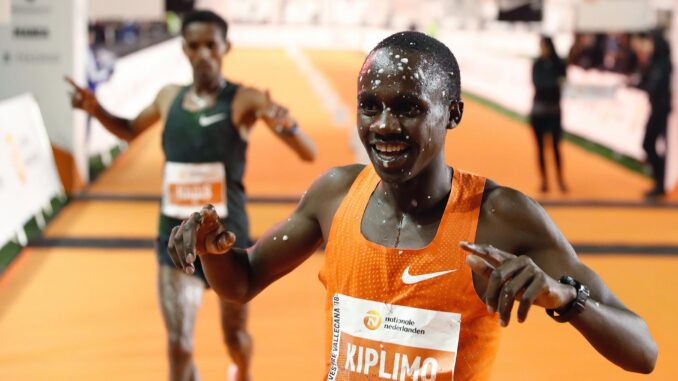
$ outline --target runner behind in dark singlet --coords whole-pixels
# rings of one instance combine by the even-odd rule
[[[70,78],[66,79],[73,87],[72,104],[98,119],[106,128],[120,138],[130,142],[162,118],[167,122],[163,132],[163,151],[166,157],[161,214],[159,224],[158,251],[159,271],[158,282],[161,306],[168,333],[168,349],[171,380],[195,380],[199,378],[193,359],[193,335],[196,313],[202,301],[203,290],[208,284],[198,263],[192,276],[187,275],[173,267],[167,255],[167,242],[170,231],[192,212],[207,202],[214,203],[223,218],[222,223],[238,233],[238,243],[243,246],[249,245],[249,230],[242,179],[245,168],[245,155],[248,135],[257,120],[261,118],[274,133],[304,161],[314,160],[315,148],[312,142],[289,115],[286,109],[272,101],[268,92],[237,85],[222,78],[222,59],[230,47],[227,37],[227,24],[220,16],[208,11],[197,11],[187,15],[182,26],[183,50],[193,68],[193,83],[188,86],[169,85],[160,90],[152,104],[145,108],[136,118],[129,120],[115,116],[100,105],[93,93],[76,85]],[[224,339],[235,366],[229,368],[229,380],[248,381],[251,352],[251,339],[246,330],[247,307],[220,300]]]

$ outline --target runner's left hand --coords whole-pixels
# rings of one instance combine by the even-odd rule
[[[548,309],[556,309],[566,305],[576,298],[576,292],[573,287],[561,283],[547,274],[527,256],[517,256],[498,249],[490,245],[461,242],[459,247],[471,253],[465,259],[473,272],[487,279],[487,288],[483,300],[491,313],[498,312],[502,326],[508,325],[515,300],[520,302],[517,314],[518,322],[524,322],[532,303]]]
[[[199,213],[195,212],[187,219],[182,221],[181,225],[174,227],[171,232],[169,239],[168,248],[169,255],[176,267],[188,274],[192,274],[195,270],[194,263],[198,255],[218,255],[228,253],[235,243],[236,238],[234,234],[228,231],[224,225],[220,220],[213,205],[206,205]]]
[[[288,109],[272,101],[269,90],[265,90],[265,94],[267,103],[265,107],[256,113],[257,117],[261,118],[270,128],[276,129],[281,128],[286,129],[291,127],[294,123],[292,119],[290,118]]]

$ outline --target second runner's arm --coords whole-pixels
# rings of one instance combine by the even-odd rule
[[[209,284],[223,300],[238,303],[246,303],[272,283],[297,267],[316,251],[323,241],[323,233],[318,216],[328,205],[328,198],[337,193],[336,177],[325,175],[314,183],[289,218],[273,227],[260,238],[256,244],[248,249],[231,248],[235,239],[220,223],[212,207],[206,207],[199,213],[195,213],[180,226],[175,228],[170,236],[169,253],[176,266],[190,274],[194,269],[193,264],[196,254],[199,256]]]
[[[161,118],[161,114],[158,99],[164,89],[159,92],[155,100],[143,110],[133,119],[127,119],[114,115],[104,108],[98,101],[94,93],[88,89],[78,86],[69,76],[64,79],[72,86],[71,101],[72,107],[81,109],[88,114],[94,117],[109,131],[117,137],[128,142],[135,138]]]
[[[252,88],[242,88],[238,96],[242,96],[248,106],[246,108],[255,118],[263,120],[272,132],[273,132],[304,161],[313,161],[317,154],[315,145],[311,138],[300,128],[297,122],[289,113],[288,109],[272,100],[268,90],[263,92]]]

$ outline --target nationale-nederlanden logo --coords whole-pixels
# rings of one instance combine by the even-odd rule
[[[364,326],[371,330],[375,330],[378,329],[381,325],[382,321],[382,317],[381,316],[377,311],[373,310],[369,310],[366,314],[363,320]]]

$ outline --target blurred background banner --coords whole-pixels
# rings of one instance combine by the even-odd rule
[[[138,21],[145,20],[158,20],[164,18],[165,8],[165,0],[117,0],[113,1],[107,0],[88,0],[88,12],[89,20],[103,20],[107,19],[132,20]]]
[[[502,21],[541,21],[543,12],[543,0],[498,0],[499,8],[498,19]]]
[[[11,24],[0,25],[0,98],[6,98],[29,92],[34,95],[45,118],[48,136],[57,153],[57,158],[65,163],[59,167],[66,189],[77,188],[88,180],[86,151],[84,143],[85,129],[85,116],[79,112],[75,112],[70,108],[66,94],[68,89],[62,77],[66,74],[82,83],[85,78],[87,15],[85,11],[86,0],[11,0]]]
[[[15,238],[21,246],[26,244],[26,237],[23,231],[24,224],[36,216],[41,216],[42,211],[50,208],[51,199],[63,194],[63,189],[59,178],[48,138],[38,104],[33,96],[24,94],[0,102],[0,209],[5,217],[0,219],[0,246]],[[44,218],[41,223],[38,217],[38,224],[44,225]]]
[[[0,0],[0,25],[3,24],[8,24],[10,21],[10,0]]]
[[[652,5],[650,1],[629,0],[588,0],[576,2],[576,30],[582,32],[605,32],[610,31],[614,32],[623,31],[629,32],[634,31],[645,31],[654,27],[656,23],[656,16],[653,11]]]

